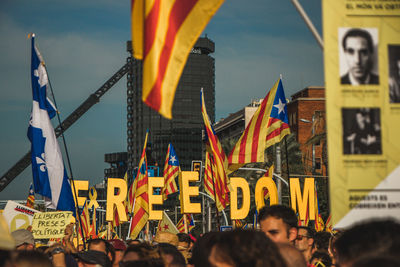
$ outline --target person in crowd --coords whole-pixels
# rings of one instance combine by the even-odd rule
[[[358,260],[352,264],[352,267],[374,267],[378,266],[389,267],[396,267],[400,266],[400,261],[397,259],[393,257],[383,256],[375,256],[373,257],[366,257],[359,260]]]
[[[106,254],[109,258],[109,260],[113,263],[115,259],[115,253],[114,249],[109,242],[103,239],[93,239],[88,241],[88,250],[92,250],[102,252]]]
[[[177,235],[169,232],[161,231],[157,231],[156,235],[153,240],[153,241],[155,244],[160,243],[168,243],[176,247],[179,245],[179,239]]]
[[[18,250],[15,258],[13,262],[14,266],[15,267],[53,267],[53,265],[50,259],[44,254],[38,251],[32,250]],[[57,267],[59,266],[54,266]]]
[[[111,261],[110,261],[108,256],[103,252],[98,251],[94,250],[89,250],[87,251],[77,252],[76,257],[78,262],[78,266],[81,267],[100,267],[98,266],[105,267],[111,267],[112,265]]]
[[[65,251],[68,253],[77,253],[78,251],[75,247],[73,243],[73,234],[74,228],[73,230],[74,224],[72,223],[68,225],[67,225],[65,230],[64,233],[63,242],[65,245]]]
[[[374,50],[373,41],[370,33],[365,30],[361,29],[356,29],[354,28],[347,31],[344,36],[342,40],[342,45],[347,65],[348,65],[348,72],[341,77],[341,84],[351,85],[370,84],[379,84],[379,76],[371,72],[374,65],[373,56]]]
[[[219,267],[236,267],[241,266],[252,267],[261,266],[265,267],[272,266],[286,266],[285,262],[280,253],[276,244],[272,241],[264,234],[258,231],[252,230],[245,230],[237,229],[232,231],[221,232],[218,236],[216,241],[211,250],[209,260],[212,266]]]
[[[336,259],[337,253],[335,247],[334,249],[334,245],[337,239],[341,236],[342,232],[343,231],[334,230],[336,231],[331,232],[331,236],[329,240],[328,252],[330,257],[332,260],[332,265],[336,266]]]
[[[190,247],[191,241],[191,239],[189,235],[185,233],[178,233],[177,236],[179,241],[178,244],[177,249],[178,247],[179,252],[181,252],[184,257],[186,261],[191,257]]]
[[[270,206],[264,206],[259,212],[259,216],[258,218],[261,230],[273,241],[277,243],[293,243],[297,236],[297,217],[294,211],[289,207],[282,205],[274,205]]]
[[[329,232],[321,231],[320,232],[316,232],[314,236],[313,250],[312,251],[313,253],[318,250],[322,250],[328,252],[329,245],[329,241],[331,237],[331,235]]]
[[[277,243],[277,245],[279,249],[281,255],[285,261],[287,265],[287,267],[307,267],[307,263],[303,255],[297,248],[290,244],[286,243]]]
[[[19,229],[17,230],[12,232],[11,234],[15,241],[16,249],[19,250],[34,250],[35,248],[35,241],[32,233],[26,229]]]
[[[192,250],[192,256],[189,260],[190,265],[196,267],[211,267],[211,265],[209,261],[208,261],[213,245],[215,244],[219,234],[221,234],[218,232],[208,232],[201,236],[195,243]]]
[[[146,242],[140,243],[142,244],[128,246],[128,247],[125,251],[124,255],[121,261],[122,262],[153,259],[156,258],[160,258],[160,255],[156,247],[153,246]]]
[[[329,254],[325,251],[321,251],[323,250],[319,251],[315,251],[312,255],[309,261],[309,262],[312,266],[319,267],[330,267],[332,264],[332,260]]]
[[[313,248],[315,231],[311,228],[307,226],[299,226],[298,228],[298,232],[297,236],[295,240],[295,246],[303,255],[306,261],[309,262],[312,255],[312,250]]]
[[[342,267],[352,266],[352,264],[364,258],[368,257],[372,258],[377,257],[383,257],[392,258],[395,260],[400,261],[400,223],[397,222],[391,219],[374,219],[376,220],[364,221],[356,224],[343,232],[341,236],[335,241],[333,245],[336,251],[336,262]],[[384,266],[380,264],[376,266]]]
[[[158,248],[165,267],[185,267],[186,265],[186,260],[176,247],[170,244],[166,243],[160,243],[159,245],[158,243]]]
[[[133,245],[137,245],[143,242],[143,240],[139,239],[133,239],[135,240],[130,240],[126,241],[128,246]]]
[[[113,263],[113,267],[117,267],[119,266],[119,262],[122,260],[124,253],[127,248],[125,242],[119,239],[113,239],[108,241],[112,246],[115,252],[115,255]]]

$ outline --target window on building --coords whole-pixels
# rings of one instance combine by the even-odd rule
[[[321,158],[316,158],[315,161],[315,170],[321,170],[322,167],[321,162]]]

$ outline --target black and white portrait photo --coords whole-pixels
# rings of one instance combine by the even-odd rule
[[[378,61],[377,53],[378,41],[378,30],[375,28],[339,28],[339,49],[340,83],[343,85],[364,85],[379,84]]]
[[[389,95],[390,103],[400,103],[400,45],[389,45],[388,48],[389,70]]]
[[[381,131],[380,108],[342,108],[343,137],[343,154],[382,154],[381,141]]]

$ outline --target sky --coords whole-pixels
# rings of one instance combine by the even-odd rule
[[[33,31],[36,35],[36,43],[45,61],[61,118],[64,119],[94,92],[127,61],[126,41],[130,39],[130,1],[100,0],[73,0],[65,1],[43,0],[0,0],[0,126],[0,176],[7,171],[30,150],[30,143],[26,136],[32,101],[30,74],[30,41],[26,36]],[[215,42],[216,108],[217,120],[241,109],[255,99],[263,98],[282,73],[286,98],[308,86],[324,86],[323,52],[290,0],[226,0],[203,33]],[[74,179],[90,180],[90,185],[103,181],[104,169],[110,166],[104,162],[104,154],[126,151],[126,76],[102,97],[100,101],[64,133],[73,172]],[[0,199],[26,199],[32,180],[30,165],[0,193]],[[321,0],[299,0],[303,7],[321,35]]]

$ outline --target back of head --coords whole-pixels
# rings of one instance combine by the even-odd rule
[[[172,245],[167,243],[160,243],[159,245],[158,243],[158,248],[162,257],[164,261],[165,266],[181,267],[185,267],[186,263],[185,259],[175,246]]]
[[[273,216],[271,217],[279,218],[291,228],[293,227],[296,228],[298,223],[296,214],[292,208],[282,205],[274,205],[270,206],[264,206],[259,212],[259,216],[258,218],[259,222],[260,222],[267,218]]]
[[[302,253],[296,248],[292,245],[285,243],[279,243],[277,244],[280,253],[286,263],[288,267],[307,267],[307,263]]]
[[[19,251],[14,261],[14,265],[17,267],[51,267],[53,266],[49,258],[44,254],[37,251],[29,251],[25,250],[23,251]]]
[[[400,262],[399,260],[392,257],[378,256],[374,257],[369,257],[363,258],[359,260],[352,264],[352,267],[374,267],[378,266],[391,267],[396,267],[400,266]]]
[[[392,257],[395,259],[400,260],[400,224],[391,219],[381,219],[379,220],[365,221],[355,225],[343,232],[341,236],[335,241],[334,245],[337,255],[337,259],[339,264],[354,262],[359,259],[364,257],[382,256]]]
[[[321,264],[319,265],[318,266],[331,266],[332,264],[332,260],[328,253],[325,251],[317,251],[315,252],[314,252],[310,260],[310,263],[314,264],[315,267],[316,265],[317,267],[317,263],[322,263],[322,265]]]
[[[313,248],[316,250],[323,250],[328,251],[330,238],[331,238],[331,234],[329,232],[319,231],[321,232],[316,232],[314,236],[314,241]]]
[[[198,239],[195,243],[193,247],[192,253],[192,257],[190,261],[195,267],[210,267],[211,265],[208,259],[210,255],[212,247],[216,242],[220,233],[221,232],[209,232],[207,233],[206,233]]]
[[[145,242],[135,245],[130,245],[125,251],[124,256],[124,260],[128,255],[130,253],[135,253],[138,259],[141,260],[145,260],[157,258],[161,258],[160,257],[158,250],[147,242]]]
[[[210,259],[217,262],[224,263],[234,266],[262,267],[279,266],[286,266],[285,262],[281,256],[275,243],[271,240],[263,233],[259,231],[249,230],[242,230],[238,229],[238,230],[223,232],[219,235],[217,240],[211,251]]]

